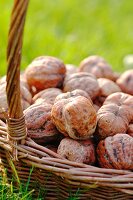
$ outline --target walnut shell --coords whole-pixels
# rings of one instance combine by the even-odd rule
[[[52,105],[50,104],[46,104],[46,103],[42,105],[35,104],[37,105],[32,105],[24,111],[25,119],[27,130],[28,136],[38,143],[40,144],[45,143],[47,143],[56,140],[58,137],[59,132],[56,128],[54,124],[52,122],[51,117],[51,113]]]
[[[56,103],[58,101],[62,99],[67,99],[71,97],[83,96],[90,100],[90,103],[91,101],[93,105],[93,103],[88,94],[86,94],[88,93],[84,91],[79,89],[75,89],[77,90],[74,90],[70,92],[63,93],[59,95],[56,97],[54,102]]]
[[[124,93],[127,93],[133,95],[133,69],[129,70],[128,70],[121,74],[121,75],[117,80],[116,82]]]
[[[94,132],[96,127],[96,112],[91,102],[86,98],[82,96],[77,96],[79,97],[72,97],[67,99],[63,99],[59,101],[58,101],[53,105],[51,113],[53,123],[55,124],[58,130],[66,136],[68,136],[74,139],[78,139],[81,140],[89,138]]]
[[[126,109],[124,110],[129,112],[128,116],[129,122],[133,121],[133,96],[131,96],[131,95],[120,92],[115,92],[117,93],[114,93],[108,96],[104,102],[104,105],[111,104],[112,104],[112,103],[117,105],[121,107],[123,107],[123,109]]]
[[[95,104],[93,104],[93,105],[97,113],[98,111],[100,108],[101,107]]]
[[[26,79],[24,75],[24,72],[21,72],[20,77],[20,84],[23,88],[23,86],[27,88],[29,92],[30,90],[30,89]],[[4,76],[2,76],[0,80],[0,87],[2,84],[6,84],[6,75]]]
[[[76,73],[69,75],[67,75],[64,81],[64,86],[63,91],[66,92],[70,92],[76,89],[80,89],[87,92],[91,99],[94,99],[99,95],[100,91],[98,83],[96,79],[92,74],[85,72],[78,72],[80,73]]]
[[[114,80],[114,74],[112,70],[110,65],[105,61],[105,59],[99,56],[95,55],[91,56],[90,56],[81,61],[79,69],[79,71],[84,72],[88,72],[93,74],[98,78],[105,78],[109,79]]]
[[[30,92],[30,88],[27,82],[27,80],[24,74],[24,71],[23,74],[20,75],[20,81],[21,85],[22,85],[28,89]]]
[[[32,100],[34,103],[41,102],[45,102],[53,105],[56,97],[60,94],[62,94],[62,91],[60,89],[56,88],[49,88],[44,90],[43,90],[38,93],[34,96]]]
[[[125,108],[112,103],[112,104],[103,105],[98,111],[97,114],[97,129],[98,129],[97,133],[98,137],[103,138],[105,138],[109,136],[112,136],[118,133],[125,133],[127,130],[129,123],[129,114],[128,110],[125,110]]]
[[[100,78],[98,79],[97,79],[101,92],[101,96],[107,97],[108,96],[113,93],[117,92],[121,92],[121,90],[119,86],[111,80],[104,78]]]
[[[64,65],[66,66],[66,74],[72,74],[78,72],[78,70],[76,66],[72,64],[68,64]]]
[[[0,126],[6,127],[6,125],[1,119],[0,122]]]
[[[133,123],[129,124],[127,131],[127,134],[133,137]]]
[[[98,159],[100,166],[104,168],[119,169],[129,170],[133,170],[133,138],[130,136],[126,134],[117,134],[114,136],[107,137],[105,140],[100,141],[97,147],[97,151]]]
[[[57,153],[62,157],[74,162],[90,164],[90,165],[94,164],[96,159],[95,156],[95,150],[94,145],[91,139],[90,139],[83,141],[77,141],[70,138],[64,138],[60,143],[60,145],[58,147]]]
[[[5,117],[3,113],[3,109],[6,113],[8,109],[7,101],[6,88],[6,82],[2,82],[2,84],[0,86],[0,90],[1,94],[0,99],[0,118],[4,119]],[[22,84],[20,84],[21,97],[21,101],[23,110],[24,110],[29,107],[32,101],[32,97],[31,94],[27,88]]]
[[[66,71],[66,69],[64,63],[60,60],[54,57],[46,56],[41,56],[32,61],[32,62],[27,68],[25,71],[25,75],[27,79],[27,81],[30,87],[35,87],[38,91],[49,88],[54,87],[60,87],[62,86]]]

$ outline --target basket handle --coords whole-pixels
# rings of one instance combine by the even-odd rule
[[[21,55],[22,43],[23,33],[25,21],[26,13],[29,1],[30,0],[14,0],[14,5],[12,11],[10,26],[8,38],[7,55],[7,66],[8,64],[7,71],[7,75],[6,79],[7,83],[6,88],[7,97],[8,111],[8,118],[7,122],[8,126],[8,131],[9,139],[10,139],[17,144],[19,143],[17,142],[23,140],[26,136],[26,130],[22,107],[21,103],[20,84],[20,69]],[[17,159],[16,155],[15,156]]]

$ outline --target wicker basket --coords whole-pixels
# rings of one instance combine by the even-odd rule
[[[73,162],[60,158],[59,155],[46,148],[39,145],[26,136],[25,118],[24,118],[20,100],[20,69],[19,69],[21,57],[22,39],[24,25],[27,8],[29,0],[15,0],[14,2],[9,33],[9,38],[7,52],[8,69],[7,70],[7,85],[6,89],[7,93],[8,110],[9,114],[7,117],[7,128],[0,125],[0,150],[1,164],[7,171],[7,178],[10,182],[14,176],[14,183],[26,183],[30,175],[30,188],[35,189],[37,195],[38,191],[41,191],[44,195],[46,199],[54,200],[55,199],[69,199],[70,196],[76,199],[87,199],[102,200],[100,199],[122,200],[133,199],[133,172],[124,170],[106,169]],[[76,198],[77,194],[78,198]]]

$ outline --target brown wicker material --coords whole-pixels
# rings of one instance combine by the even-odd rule
[[[9,109],[9,114],[7,118],[7,127],[3,126],[0,126],[0,154],[2,167],[7,169],[7,178],[9,182],[14,178],[14,184],[21,183],[27,183],[28,178],[30,177],[30,185],[29,189],[35,189],[35,195],[38,196],[38,191],[47,199],[53,200],[58,199],[67,199],[70,197],[78,197],[83,200],[90,199],[99,200],[103,199],[104,200],[108,199],[113,200],[124,200],[133,199],[133,172],[125,170],[105,169],[69,161],[60,157],[59,155],[44,147],[37,144],[32,140],[26,136],[25,122],[20,101],[20,82],[19,78],[20,74],[19,64],[20,66],[21,55],[22,39],[25,17],[29,0],[15,0],[14,2],[9,33],[9,38],[7,54],[8,67],[7,74],[7,98]]]

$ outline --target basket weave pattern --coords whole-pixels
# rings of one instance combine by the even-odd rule
[[[105,169],[87,165],[73,162],[63,159],[57,154],[48,149],[37,144],[32,140],[26,136],[26,128],[20,98],[20,68],[22,40],[25,18],[29,0],[15,0],[12,12],[7,52],[7,60],[8,64],[7,75],[7,88],[6,86],[8,107],[9,107],[7,121],[7,128],[0,126],[0,154],[2,167],[7,169],[7,178],[10,183],[13,175],[17,183],[21,182],[26,183],[30,174],[30,189],[35,188],[36,196],[40,188],[46,199],[67,199],[71,196],[76,197],[76,195],[81,199],[91,199],[98,200],[105,199],[122,200],[133,199],[133,172],[125,170]]]

